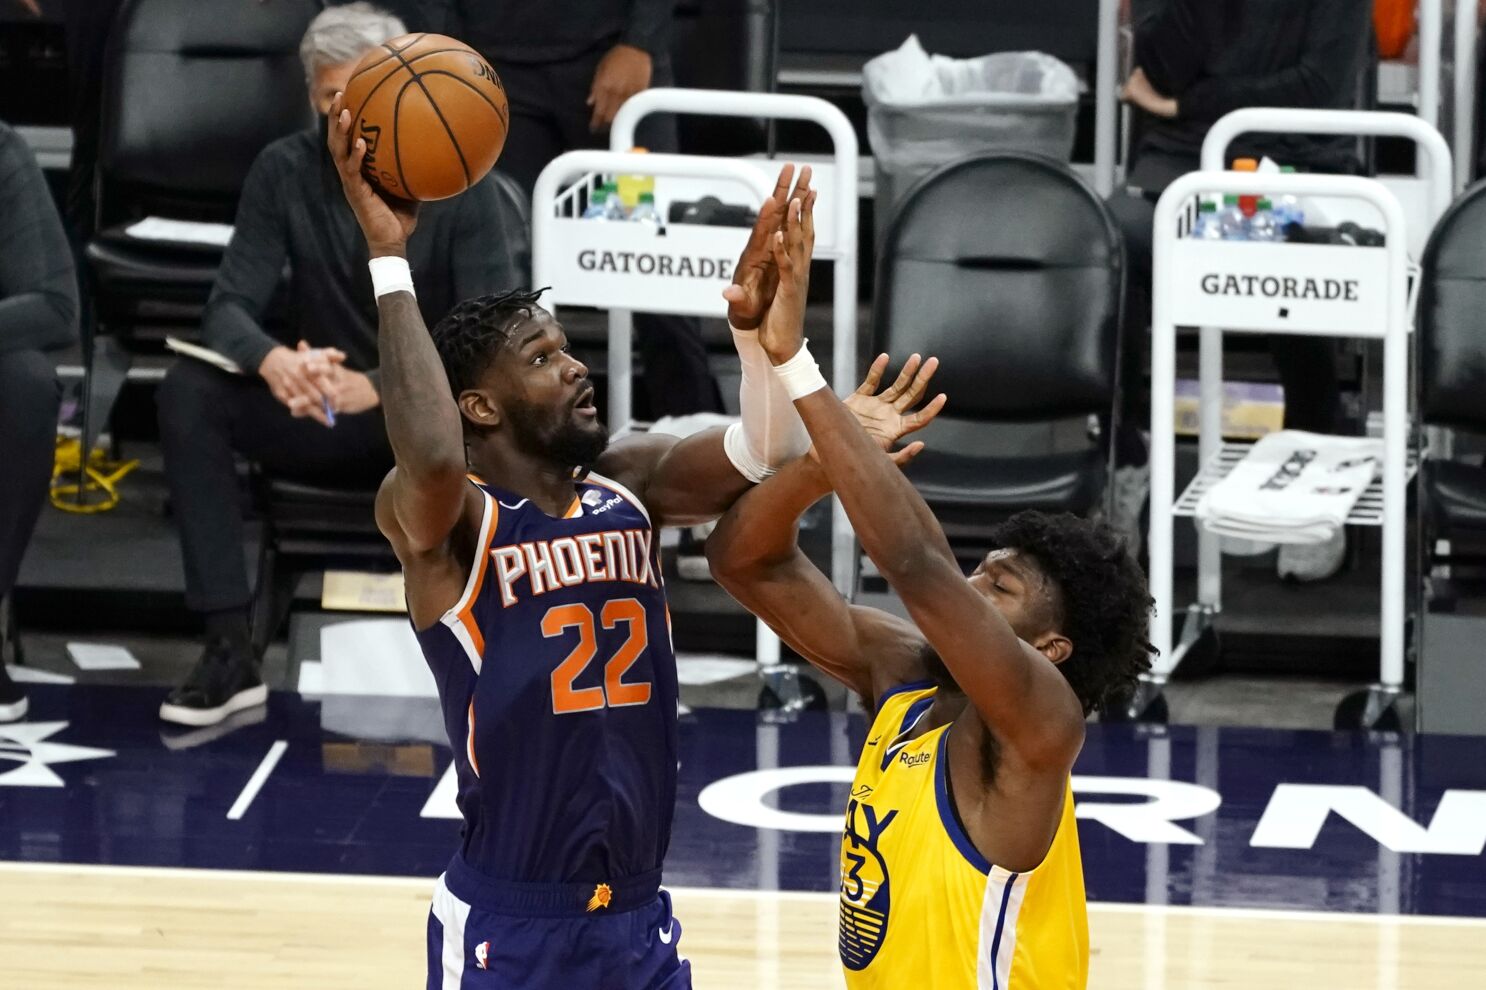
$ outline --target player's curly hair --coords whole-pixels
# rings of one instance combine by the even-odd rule
[[[478,296],[459,303],[429,331],[446,372],[452,392],[456,397],[462,392],[475,386],[501,348],[507,344],[517,319],[531,319],[545,288],[533,290],[521,288],[504,293]]]
[[[1154,604],[1143,573],[1122,539],[1109,525],[1066,514],[1051,515],[1036,511],[1022,511],[995,529],[993,538],[999,548],[1013,549],[1035,558],[1038,569],[1061,591],[1062,613],[1058,618],[1059,630],[1072,642],[1072,654],[1058,666],[1089,714],[1107,700],[1120,698],[1132,691],[1140,674],[1149,670],[1155,650],[1148,640],[1148,621]]]

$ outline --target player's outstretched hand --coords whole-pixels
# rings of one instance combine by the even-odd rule
[[[946,396],[942,392],[920,407],[928,385],[940,364],[935,356],[923,361],[917,353],[910,357],[893,383],[883,391],[878,390],[889,362],[888,354],[881,354],[874,361],[860,387],[843,401],[865,430],[900,466],[904,466],[923,450],[924,444],[917,440],[895,453],[892,448],[900,439],[925,427],[935,419],[946,403]]]
[[[811,188],[802,198],[791,198],[785,206],[783,229],[775,232],[769,243],[779,280],[773,300],[765,311],[759,332],[759,342],[773,364],[778,365],[787,361],[799,351],[804,339],[804,319],[815,236],[813,214],[817,191]]]
[[[351,139],[351,114],[344,106],[344,93],[337,93],[328,116],[327,143],[341,180],[343,190],[367,241],[372,257],[387,255],[404,256],[406,242],[416,226],[417,203],[386,196],[373,187],[363,174],[362,164],[368,149],[363,138]]]
[[[779,279],[778,269],[774,262],[771,243],[776,233],[783,230],[786,206],[809,195],[812,172],[809,166],[803,167],[792,193],[791,185],[794,175],[794,166],[788,163],[782,166],[773,193],[761,206],[753,229],[734,270],[733,284],[727,287],[723,294],[728,303],[728,318],[730,325],[739,330],[756,330],[775,295]]]

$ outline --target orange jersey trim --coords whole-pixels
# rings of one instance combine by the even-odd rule
[[[478,600],[487,576],[490,557],[490,543],[498,529],[500,510],[499,501],[482,490],[490,507],[490,524],[487,530],[482,528],[482,539],[477,551],[478,556],[475,565],[475,577],[456,616],[468,635],[478,655],[483,658],[485,646],[483,635],[473,614],[474,605]]]
[[[475,751],[475,716],[472,698],[469,704],[467,716],[468,731],[467,740],[467,757],[472,769],[476,776],[481,776]]]

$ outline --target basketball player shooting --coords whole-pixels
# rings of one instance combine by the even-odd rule
[[[367,240],[378,307],[383,404],[395,465],[377,493],[376,518],[404,568],[409,616],[438,688],[457,773],[463,843],[436,887],[428,931],[429,988],[689,988],[689,965],[678,957],[679,928],[660,882],[676,795],[678,687],[656,535],[661,526],[714,520],[753,484],[808,449],[809,439],[756,337],[778,279],[769,245],[789,201],[812,195],[806,169],[791,194],[792,167],[785,166],[740,258],[728,308],[743,366],[742,423],[681,439],[655,434],[631,436],[609,446],[586,369],[570,352],[561,324],[538,305],[538,293],[521,291],[464,301],[429,332],[419,314],[403,247],[416,222],[416,204],[382,197],[364,178],[365,141],[350,139],[351,116],[337,95],[327,139],[349,202]]]
[[[849,988],[1082,988],[1087,983],[1088,947],[1084,889],[1069,772],[1083,742],[1085,717],[1109,693],[1128,689],[1151,662],[1146,632],[1151,601],[1141,572],[1112,529],[1074,517],[1022,512],[999,528],[997,548],[966,578],[929,507],[884,451],[943,408],[943,394],[919,407],[938,361],[911,357],[892,386],[877,393],[888,357],[877,358],[863,387],[843,404],[827,387],[803,342],[803,313],[814,234],[811,196],[789,204],[785,227],[772,244],[781,284],[760,328],[760,341],[808,427],[818,459],[802,458],[748,493],[725,516],[708,542],[708,559],[719,582],[813,664],[860,694],[874,714],[850,793],[841,848],[839,951]],[[805,510],[834,487],[864,548],[907,607],[913,622],[846,602],[797,547],[798,522]],[[917,453],[917,442],[898,454],[900,462]]]

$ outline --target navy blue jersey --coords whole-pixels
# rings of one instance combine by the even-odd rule
[[[669,841],[677,777],[677,679],[657,541],[645,508],[622,485],[592,474],[576,487],[575,499],[563,518],[551,517],[529,501],[476,479],[486,505],[475,564],[460,602],[417,638],[436,680],[459,777],[458,804],[464,819],[462,855],[473,868],[494,879],[534,883],[592,882],[629,877],[660,868]]]

